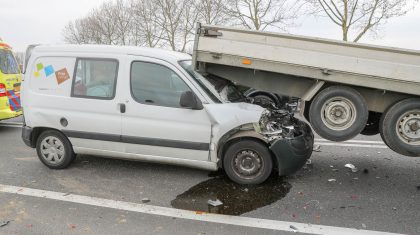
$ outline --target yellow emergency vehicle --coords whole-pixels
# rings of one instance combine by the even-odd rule
[[[7,44],[0,39],[0,120],[16,117],[22,114],[20,97],[21,79],[21,75],[19,67],[17,62],[12,52],[12,48]]]

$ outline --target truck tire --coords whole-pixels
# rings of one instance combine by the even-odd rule
[[[373,112],[369,112],[369,115],[367,123],[365,127],[361,132],[360,134],[364,135],[369,136],[377,135],[379,132],[379,125],[382,114],[381,113]]]
[[[333,141],[343,141],[348,140],[356,136],[365,128],[368,118],[369,113],[365,99],[361,96],[359,92],[349,87],[343,86],[333,86],[327,88],[316,95],[311,104],[309,112],[309,116],[310,122],[314,130],[323,138]]]
[[[383,140],[389,148],[398,153],[407,156],[416,157],[420,157],[420,98],[409,98],[399,102],[390,107],[382,116],[380,123],[380,132]]]
[[[59,132],[54,130],[48,130],[41,133],[37,140],[36,148],[38,156],[41,162],[48,167],[52,169],[63,169],[67,167],[72,163],[76,156],[73,151],[71,144],[65,135]]]
[[[272,171],[273,165],[271,154],[267,146],[259,142],[251,140],[241,140],[230,145],[226,151],[223,160],[223,167],[226,173],[231,180],[239,184],[259,184],[265,181],[270,175]]]

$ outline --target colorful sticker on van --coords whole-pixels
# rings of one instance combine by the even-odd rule
[[[59,85],[70,78],[70,77],[68,73],[66,68],[64,68],[55,72],[56,78],[58,85]]]
[[[39,63],[36,65],[37,71],[34,72],[34,76],[37,77],[41,76],[40,75],[40,71],[43,70],[45,74],[46,77],[48,77],[53,74],[55,73],[54,69],[52,65],[45,66],[41,63]]]
[[[55,71],[52,65],[49,65],[45,66],[41,63],[37,63],[39,64],[36,64],[36,71],[34,72],[34,76],[38,78],[41,74],[41,71],[45,71],[44,72],[46,78],[54,74],[55,74],[56,80],[58,85],[62,84],[62,83],[71,78],[70,77],[69,74],[66,68],[63,68],[57,71]]]

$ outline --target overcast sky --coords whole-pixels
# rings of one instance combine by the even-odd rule
[[[70,21],[86,15],[92,9],[106,0],[0,0],[0,37],[14,48],[15,51],[24,51],[29,44],[55,44],[63,43],[62,31],[65,25]],[[378,37],[371,37],[371,35],[366,35],[360,42],[382,45],[414,49],[420,50],[420,6],[417,6],[414,10],[404,16],[392,19],[383,27]],[[340,39],[341,33],[336,25],[334,25],[324,18],[304,17],[299,19],[298,27],[289,29],[289,33],[336,39]]]

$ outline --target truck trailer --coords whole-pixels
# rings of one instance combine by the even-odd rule
[[[302,102],[302,115],[310,122],[312,127],[321,137],[334,141],[346,141],[361,133],[368,135],[380,134],[384,142],[394,151],[402,155],[420,157],[420,51],[388,47],[294,35],[247,30],[225,27],[197,24],[193,53],[193,65],[195,70],[201,74],[221,77],[232,82],[264,91],[300,98]]]

